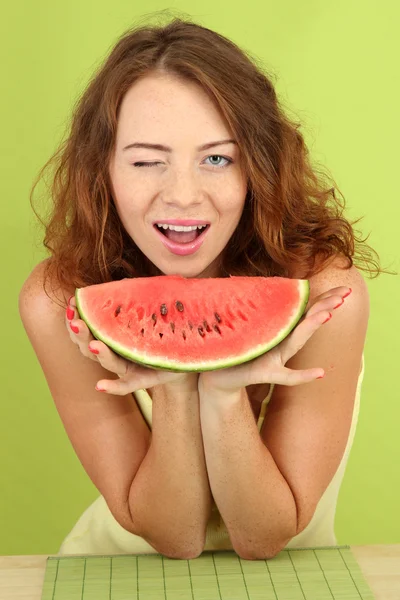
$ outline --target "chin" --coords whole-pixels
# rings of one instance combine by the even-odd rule
[[[172,267],[172,265],[166,267],[163,265],[157,264],[156,266],[161,270],[164,275],[180,275],[187,278],[200,278],[213,277],[217,276],[215,267],[212,264],[204,266],[203,265],[199,266],[192,264],[183,265],[183,264]]]

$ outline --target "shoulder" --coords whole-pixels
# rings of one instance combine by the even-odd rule
[[[355,335],[359,334],[360,338],[364,338],[370,311],[370,304],[368,287],[364,278],[358,269],[353,264],[349,269],[347,259],[341,257],[337,257],[319,272],[309,278],[310,287],[310,294],[308,304],[305,311],[313,304],[318,296],[338,286],[346,286],[352,289],[352,293],[346,298],[343,306],[335,313],[336,328],[339,332],[347,322],[348,328],[347,335]]]
[[[18,302],[19,313],[24,324],[35,319],[42,319],[48,322],[50,315],[62,315],[67,305],[68,298],[74,293],[73,289],[69,290],[61,288],[53,279],[49,278],[45,289],[45,281],[50,263],[50,259],[45,259],[36,265],[25,280],[19,291]]]
[[[337,257],[318,273],[317,273],[310,278],[310,282],[315,286],[323,286],[325,283],[328,287],[332,285],[348,285],[366,293],[369,293],[364,279],[360,272],[354,264],[349,268],[347,259],[341,256],[337,256]]]
[[[321,271],[310,277],[310,296],[318,295],[331,288],[342,285],[351,287],[357,294],[364,298],[369,298],[367,285],[362,275],[354,264],[348,269],[348,262],[345,258],[338,256],[324,268]]]

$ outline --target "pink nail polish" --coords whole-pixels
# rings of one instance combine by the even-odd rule
[[[348,288],[350,289],[350,291],[346,293],[343,297],[343,299],[350,295],[352,292],[352,288]]]
[[[326,374],[323,375],[318,377],[315,379],[320,379],[324,377],[325,375]]]
[[[95,388],[97,391],[105,392],[106,390],[103,388],[97,387],[97,384]]]
[[[330,313],[329,312],[330,315],[322,324],[326,323],[328,321],[332,318],[332,314]]]
[[[73,332],[77,334],[79,333],[79,328],[75,326],[70,323],[70,327]]]
[[[89,346],[89,350],[93,353],[95,354],[99,354],[99,350],[92,348]]]
[[[67,319],[70,320],[72,320],[74,317],[74,311],[68,306],[66,310]]]

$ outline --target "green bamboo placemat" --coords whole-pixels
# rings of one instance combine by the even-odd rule
[[[353,600],[375,600],[373,595],[349,546],[336,546],[325,548],[282,550],[274,559],[253,561],[241,559],[234,551],[203,552],[198,558],[187,560],[167,558],[159,554],[129,555],[54,556],[47,559],[42,600]]]

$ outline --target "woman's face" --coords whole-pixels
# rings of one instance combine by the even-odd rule
[[[142,252],[166,275],[179,274],[185,277],[211,277],[219,275],[219,262],[222,253],[238,224],[243,210],[247,188],[245,176],[241,166],[239,148],[235,143],[225,142],[206,149],[200,149],[207,144],[232,139],[232,134],[215,105],[199,85],[162,74],[147,76],[134,84],[125,95],[120,108],[115,152],[110,164],[110,174],[116,208],[125,229]],[[159,229],[156,224],[171,224],[170,221],[190,221],[184,226],[193,226],[192,221],[209,224],[206,229],[189,232],[175,232],[165,228]],[[125,148],[133,144],[158,144],[170,149],[135,147]],[[141,166],[137,163],[155,163],[150,166]]]

